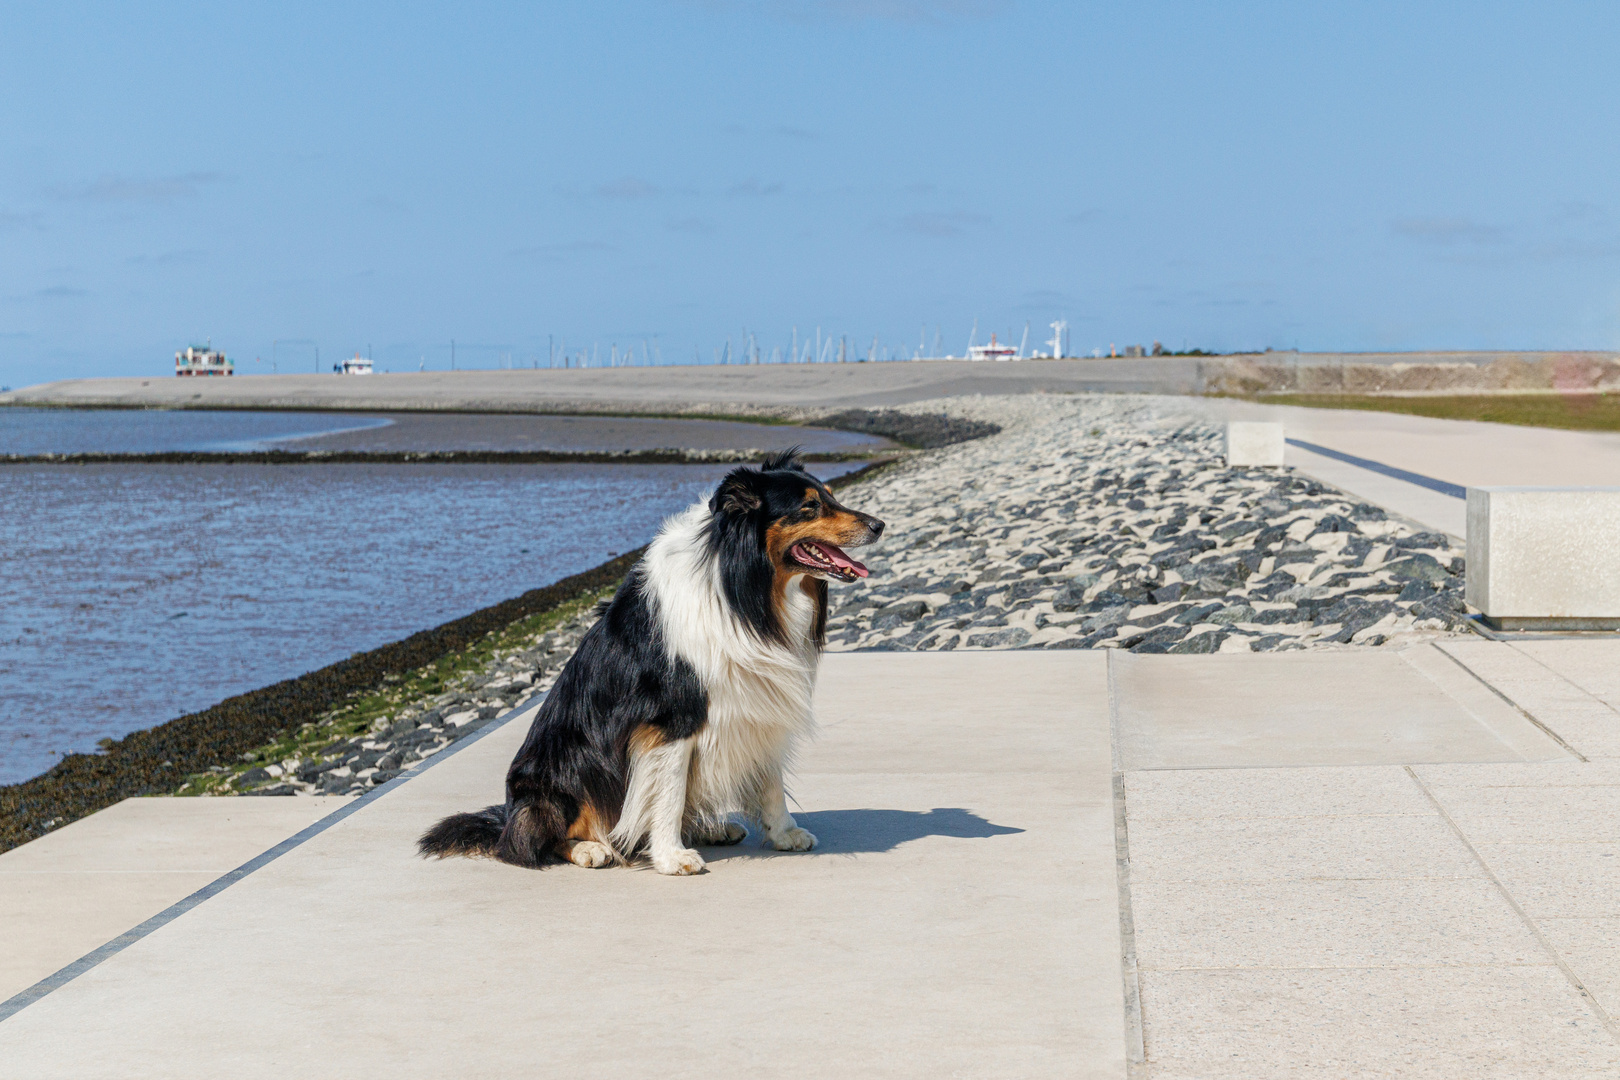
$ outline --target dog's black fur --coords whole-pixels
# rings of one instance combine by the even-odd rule
[[[506,776],[506,803],[443,819],[419,839],[422,856],[488,855],[519,866],[538,867],[556,859],[559,845],[571,840],[606,840],[625,802],[633,738],[666,742],[694,736],[707,721],[708,696],[693,666],[666,647],[649,592],[646,559],[632,570],[560,674],[541,707]],[[795,530],[815,529],[820,518],[807,518],[806,491],[818,493],[821,516],[847,530],[856,522],[873,539],[883,530],[881,521],[842,507],[822,483],[803,471],[795,449],[767,459],[759,470],[741,467],[728,474],[710,500],[706,543],[709,556],[716,561],[725,602],[732,614],[762,640],[781,641],[785,633],[777,611],[785,568],[771,550],[786,522]],[[819,649],[826,620],[827,580],[809,574],[807,589],[816,604],[814,640]]]

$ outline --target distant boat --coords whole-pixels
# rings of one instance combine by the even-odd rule
[[[360,357],[358,353],[353,357],[345,360],[340,364],[334,364],[334,373],[350,375],[370,375],[374,373],[371,359]]]
[[[176,377],[201,376],[230,376],[234,374],[234,365],[223,352],[212,350],[211,345],[202,347],[191,346],[175,353]]]
[[[998,344],[993,333],[991,343],[984,345],[970,346],[968,350],[968,359],[972,361],[1009,361],[1018,359],[1018,351],[1009,345]]]

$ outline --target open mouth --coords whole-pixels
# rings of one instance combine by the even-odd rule
[[[867,577],[869,573],[866,566],[848,556],[838,546],[822,541],[805,540],[794,543],[789,549],[788,554],[799,565],[821,572],[848,582]]]

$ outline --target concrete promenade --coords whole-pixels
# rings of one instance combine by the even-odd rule
[[[804,755],[795,789],[801,820],[824,844],[809,856],[714,848],[704,876],[666,879],[644,870],[526,872],[488,862],[415,860],[413,837],[440,814],[498,799],[501,774],[529,719],[522,714],[0,1023],[4,1074],[31,1077],[210,1077],[389,1071],[415,1076],[1272,1076],[1601,1077],[1620,1071],[1617,825],[1620,789],[1620,666],[1611,641],[1549,641],[1533,645],[1466,640],[1405,650],[1187,657],[1099,653],[829,654],[817,694],[824,735]]]
[[[436,816],[493,801],[527,713],[387,789],[351,814],[60,985],[0,1007],[0,1077],[195,1077],[394,1072],[412,1076],[1312,1077],[1615,1077],[1620,1069],[1620,637],[1519,636],[1502,642],[1464,636],[1406,648],[1156,657],[1113,652],[849,653],[826,656],[816,702],[824,733],[802,756],[794,789],[801,820],[823,843],[808,856],[713,848],[706,875],[670,880],[642,870],[524,872],[490,862],[415,860],[410,842]],[[10,994],[161,910],[163,904],[347,802],[247,799],[128,802],[0,857],[0,973]],[[1450,483],[1616,483],[1620,438],[1374,414],[1285,410],[1290,438]],[[1458,499],[1325,454],[1310,454],[1299,467],[1439,529]],[[1278,410],[1223,401],[1188,405],[1278,419]]]
[[[1189,399],[1184,403],[1189,412],[1216,420],[1265,420],[1283,423],[1288,440],[1286,463],[1342,489],[1462,540],[1465,530],[1465,500],[1298,446],[1301,442],[1442,481],[1457,487],[1496,485],[1561,486],[1620,486],[1620,433],[1570,431],[1511,425],[1438,419],[1392,413],[1279,406],[1224,399]]]

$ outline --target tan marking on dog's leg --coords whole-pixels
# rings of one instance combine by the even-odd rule
[[[650,725],[639,725],[632,733],[629,739],[629,751],[632,756],[645,755],[665,744],[664,731]]]
[[[594,805],[582,802],[577,816],[565,836],[571,840],[604,840],[610,831],[605,825],[601,815]]]

